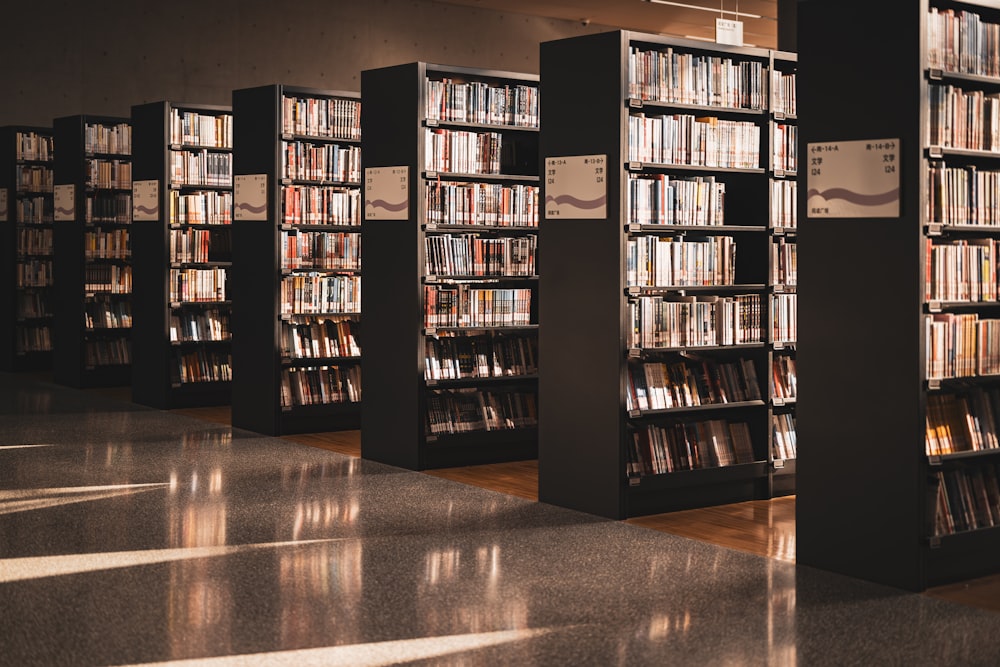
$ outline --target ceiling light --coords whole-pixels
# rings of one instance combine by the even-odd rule
[[[704,6],[672,1],[673,0],[642,0],[651,3],[705,11],[716,13],[733,15],[740,17],[759,19],[766,18],[761,15],[737,11],[718,9]]]

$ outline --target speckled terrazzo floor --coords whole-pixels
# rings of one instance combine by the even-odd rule
[[[609,521],[280,440],[0,373],[0,665],[109,665],[136,664],[246,665],[692,665],[1000,664],[1000,616],[617,522]]]

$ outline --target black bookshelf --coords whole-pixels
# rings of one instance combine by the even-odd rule
[[[772,416],[794,408],[772,395],[771,369],[774,355],[792,353],[794,340],[775,336],[776,298],[795,289],[776,280],[772,245],[795,234],[786,224],[779,227],[771,216],[773,182],[794,178],[794,171],[773,161],[779,125],[794,123],[793,113],[774,113],[767,80],[772,71],[795,73],[796,55],[754,48],[717,45],[627,31],[617,31],[545,43],[541,47],[542,108],[541,157],[545,164],[544,199],[559,204],[560,158],[595,165],[584,177],[602,185],[607,210],[598,218],[563,209],[543,212],[539,245],[560,250],[549,254],[540,281],[540,373],[539,500],[609,517],[617,518],[768,497],[794,490],[794,459],[776,459],[772,453]],[[759,399],[657,410],[629,409],[629,369],[646,362],[679,363],[752,363]],[[691,300],[743,296],[751,309],[746,319],[759,325],[759,334],[708,343],[704,340],[643,346],[633,335],[632,304],[654,295]],[[630,86],[630,49],[722,58],[745,64],[761,82],[757,96],[711,102],[657,95],[655,89]],[[634,286],[630,281],[629,245],[651,238],[700,241],[729,236],[738,247],[732,284]],[[737,130],[755,138],[760,157],[706,163],[677,159],[666,162],[630,149],[630,137],[648,119],[667,115],[743,123]],[[751,445],[732,461],[709,455],[706,466],[662,472],[634,451],[634,436],[650,426],[695,429],[710,419],[745,425]],[[723,223],[695,219],[647,221],[630,199],[631,178],[655,179],[662,175],[674,182],[708,176],[725,185]]]
[[[231,109],[226,106],[183,104],[162,101],[132,106],[131,119],[133,131],[133,221],[131,232],[133,263],[133,331],[132,398],[138,403],[163,409],[229,404],[231,397],[230,333],[229,320],[232,304],[224,272],[231,266],[231,169],[227,175],[225,163],[232,160]],[[192,234],[200,253],[208,256],[171,256],[171,237],[177,234]],[[203,140],[197,127],[178,126],[177,118],[184,118],[187,113],[207,118]],[[179,275],[189,275],[188,287],[201,291],[197,295],[181,292]],[[171,173],[178,155],[190,155],[189,166],[178,165],[176,176]],[[209,329],[185,336],[185,322],[196,332],[194,322]],[[190,217],[181,218],[182,205]],[[211,177],[195,177],[198,172]],[[173,272],[199,271],[183,274]]]
[[[5,324],[0,329],[0,370],[10,371],[44,370],[52,367],[53,263],[53,194],[52,183],[53,167],[52,128],[24,126],[4,126],[0,131],[0,219],[6,231],[0,263],[3,285],[0,309],[4,314]],[[32,152],[39,144],[42,152]],[[38,142],[27,138],[38,137]]]
[[[358,281],[361,268],[348,259],[346,246],[337,246],[344,251],[343,262],[298,257],[294,249],[305,239],[313,247],[341,234],[353,253],[360,253],[361,232],[360,185],[360,116],[348,120],[346,113],[357,114],[360,94],[281,85],[272,85],[233,91],[234,135],[234,172],[237,185],[233,243],[233,320],[240,334],[233,339],[234,379],[232,401],[233,426],[271,435],[359,428],[361,419],[360,384],[354,382],[362,364],[356,349],[337,349],[338,356],[296,349],[292,337],[306,327],[334,327],[338,321],[358,335],[361,315],[357,312],[318,314],[298,312],[283,299],[283,286],[297,277],[318,274]],[[286,152],[297,143],[342,151],[357,163],[346,178],[300,178],[303,174],[286,173]],[[344,205],[306,214],[304,203],[296,214],[296,191],[308,199],[309,192],[335,200]],[[329,369],[337,369],[335,379],[350,381],[348,395],[317,396],[322,373],[331,378]],[[266,205],[243,204],[244,176],[258,178],[257,197]],[[300,112],[311,113],[317,117],[325,108],[327,117],[339,122],[311,127]],[[298,112],[287,106],[284,99],[303,100]],[[300,186],[316,186],[312,192]]]
[[[63,147],[55,159],[55,188],[66,191],[73,207],[68,211],[56,210],[54,241],[55,257],[55,288],[54,335],[58,343],[53,352],[53,377],[56,382],[78,388],[98,386],[126,386],[130,384],[131,290],[131,257],[128,237],[131,217],[131,129],[126,118],[85,115],[56,118],[53,123],[56,143]]]
[[[797,521],[797,562],[911,590],[998,572],[1000,544],[995,526],[942,534],[938,504],[938,473],[983,473],[995,457],[931,456],[931,403],[939,395],[961,396],[975,387],[994,390],[1000,386],[998,377],[938,378],[932,373],[930,320],[941,310],[977,315],[983,321],[997,318],[995,308],[927,301],[924,282],[931,271],[927,245],[992,235],[991,227],[971,228],[971,213],[958,212],[952,220],[936,219],[930,205],[935,194],[931,168],[1000,170],[1000,154],[972,147],[942,148],[931,136],[932,86],[950,83],[968,92],[1000,90],[1000,71],[953,75],[932,62],[931,11],[974,12],[985,22],[1000,24],[996,2],[919,2],[888,6],[852,1],[834,7],[819,3],[799,3],[799,33],[810,37],[800,42],[802,152],[829,142],[890,140],[895,145],[899,191],[898,213],[887,216],[823,217],[822,203],[799,201],[801,262],[800,358],[805,382],[798,426],[805,445],[798,468]],[[871,298],[873,283],[886,298]],[[806,189],[810,180],[802,173],[799,186]],[[865,21],[851,20],[862,11]]]
[[[476,337],[486,345],[501,345],[513,339],[536,347],[538,314],[538,283],[534,276],[495,275],[460,278],[428,274],[426,243],[448,243],[447,236],[469,234],[480,240],[491,239],[514,244],[516,239],[537,239],[537,223],[523,219],[512,225],[495,220],[455,218],[430,203],[431,192],[456,192],[459,185],[516,191],[533,200],[538,195],[538,131],[536,122],[523,118],[440,115],[428,112],[429,81],[531,88],[530,96],[537,95],[537,75],[417,62],[362,72],[363,163],[366,188],[372,187],[373,169],[385,174],[398,167],[407,180],[407,207],[393,215],[384,216],[367,207],[363,224],[364,266],[365,371],[363,381],[362,456],[411,469],[420,469],[534,458],[537,454],[537,422],[519,409],[535,413],[536,372],[495,379],[482,372],[483,382],[467,379],[454,385],[434,376],[433,363],[427,360],[427,346],[464,345]],[[454,322],[426,320],[428,300],[448,289],[463,290],[521,289],[530,292],[530,308],[525,321],[484,321]],[[502,144],[498,168],[470,169],[452,163],[447,170],[429,160],[428,135],[449,132],[497,133]],[[516,403],[518,418],[484,431],[483,424],[468,432],[435,432],[441,411],[453,410],[469,396]]]

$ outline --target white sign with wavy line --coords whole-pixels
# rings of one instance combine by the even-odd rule
[[[75,186],[72,184],[54,185],[54,220],[58,222],[63,221],[73,221],[75,218]]]
[[[234,175],[234,221],[264,221],[268,220],[267,209],[267,174]]]
[[[809,143],[807,147],[807,218],[898,218],[900,214],[900,140],[896,138],[850,141]]]
[[[575,156],[548,157],[545,161],[545,216],[547,220],[568,219],[607,219],[607,155],[584,155]]]
[[[132,221],[159,221],[159,181],[154,179],[133,181]]]
[[[407,166],[390,166],[365,168],[364,195],[364,220],[407,220],[409,216],[410,203],[409,198],[409,171]]]

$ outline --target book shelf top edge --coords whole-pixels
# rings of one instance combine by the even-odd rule
[[[233,94],[248,91],[259,91],[270,90],[279,94],[285,94],[300,95],[327,98],[349,99],[359,101],[361,100],[361,93],[357,91],[335,90],[295,85],[275,83],[234,90]]]
[[[477,77],[515,81],[523,81],[537,84],[540,80],[540,75],[506,70],[501,70],[444,64],[419,61],[418,65],[425,77],[428,73],[441,74],[455,74],[473,78]]]
[[[162,100],[133,105],[132,109],[142,108],[161,105],[165,107],[169,110],[189,111],[215,113],[219,115],[232,114],[232,109],[231,105],[221,105],[179,102],[168,100]]]
[[[728,45],[716,43],[655,34],[629,30],[611,31],[621,33],[629,45],[646,44],[657,46],[677,47],[704,52],[729,54],[769,60],[773,51],[765,48],[757,47]]]
[[[53,127],[56,123],[71,122],[80,123],[80,129],[82,130],[84,125],[89,124],[131,124],[131,118],[128,117],[94,114],[75,114],[73,115],[58,117],[53,120]]]

